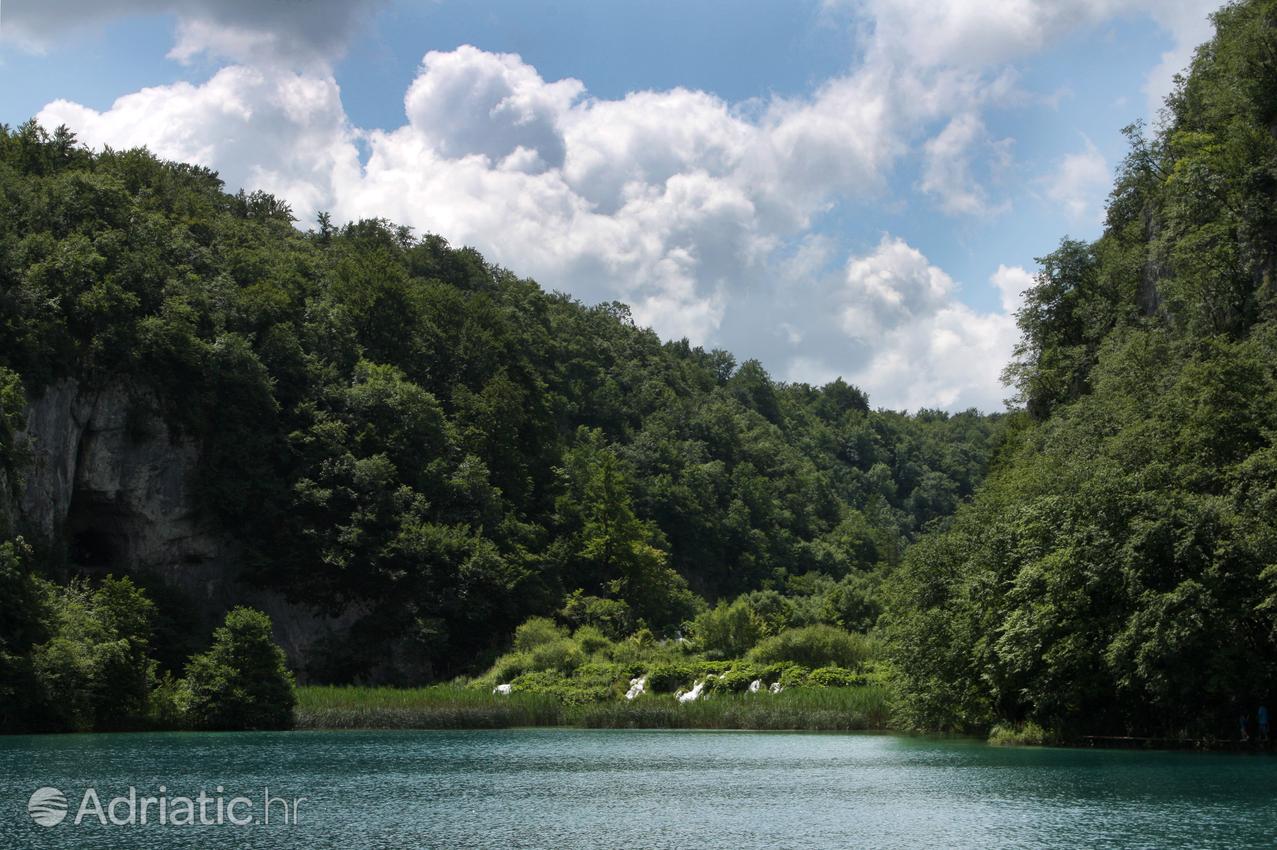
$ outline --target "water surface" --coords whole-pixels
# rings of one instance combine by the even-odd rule
[[[838,848],[1240,848],[1277,846],[1277,757],[1240,755],[1046,749],[999,749],[972,742],[875,735],[710,732],[553,730],[103,735],[0,738],[0,848],[217,848],[389,850],[420,848]],[[252,825],[158,825],[154,807],[148,825],[100,825],[90,813],[80,825],[72,823],[87,788],[93,787],[103,805],[135,786],[138,796],[157,795],[161,784],[169,797],[207,795],[250,798]],[[44,785],[62,790],[69,802],[68,818],[57,826],[39,827],[26,812],[30,794]],[[261,823],[262,791],[268,786],[273,797],[302,798],[295,824]]]

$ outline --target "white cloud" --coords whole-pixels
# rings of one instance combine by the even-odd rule
[[[1023,306],[1023,295],[1025,291],[1031,288],[1037,283],[1034,275],[1020,266],[1007,266],[1001,263],[990,279],[993,286],[999,291],[1001,304],[1004,313],[1013,314]]]
[[[991,140],[981,119],[975,113],[963,113],[951,119],[941,132],[923,145],[923,173],[918,187],[925,193],[936,197],[940,208],[948,214],[990,215],[1004,211],[1009,207],[1007,202],[992,204],[985,189],[972,175],[972,159],[976,150],[982,150],[997,168],[1005,168],[1009,159],[1009,140],[995,142]]]
[[[1013,0],[1003,5],[967,0],[871,0],[859,7],[874,26],[859,66],[801,97],[776,97],[739,107],[701,90],[637,91],[618,99],[592,98],[578,79],[547,80],[518,56],[469,48],[427,53],[404,98],[405,122],[396,129],[365,131],[350,126],[328,66],[359,22],[379,8],[382,0],[319,0],[319,6],[249,0],[104,0],[89,19],[147,10],[177,13],[177,60],[221,55],[239,61],[200,85],[182,83],[141,90],[100,111],[63,101],[48,104],[38,119],[49,127],[66,122],[93,146],[145,144],[161,156],[198,162],[220,170],[230,187],[263,188],[289,200],[303,221],[326,208],[339,220],[382,216],[481,250],[490,259],[588,301],[619,299],[631,304],[637,319],[664,334],[764,355],[777,374],[844,375],[865,385],[883,405],[1000,406],[999,372],[1014,339],[1013,293],[1029,272],[1002,266],[991,280],[1002,294],[1003,313],[979,313],[960,303],[954,281],[909,245],[892,238],[833,273],[834,244],[811,230],[833,205],[881,200],[901,159],[919,156],[918,188],[950,214],[989,215],[1003,210],[987,179],[1008,161],[1010,141],[992,139],[982,117],[990,106],[1024,102],[1015,74],[1002,65],[1111,14],[1151,9],[1152,0]],[[1045,192],[1075,219],[1093,221],[1109,180],[1108,165],[1088,141],[1086,150],[1062,159]],[[33,44],[61,33],[69,0],[9,0],[5,14],[18,4],[17,34]],[[1184,14],[1154,13],[1168,30],[1191,32],[1191,0],[1175,0]]]
[[[62,99],[46,105],[35,118],[46,128],[65,124],[74,129],[82,141],[94,147],[147,147],[158,156],[200,164],[218,170],[232,191],[242,186],[269,191],[290,202],[299,218],[310,221],[317,210],[332,206],[334,181],[349,180],[359,163],[336,83],[331,77],[314,77],[283,70],[265,70],[234,66],[222,69],[201,86],[182,83],[145,89],[119,98],[103,113]]]
[[[1077,224],[1096,225],[1102,221],[1104,200],[1111,185],[1112,177],[1110,169],[1104,157],[1089,139],[1085,139],[1086,146],[1084,150],[1066,155],[1057,164],[1052,173],[1045,178],[1047,197],[1061,207],[1069,218]]]
[[[913,66],[985,67],[1010,62],[1043,49],[1076,30],[1092,27],[1118,16],[1145,15],[1152,18],[1170,37],[1173,44],[1147,76],[1145,87],[1150,115],[1156,113],[1172,87],[1173,76],[1185,68],[1195,48],[1212,34],[1208,16],[1223,5],[1222,0],[1002,0],[998,2],[980,0],[825,0],[828,7],[850,7],[865,17],[874,32],[873,51],[907,61]]]
[[[300,74],[275,66],[227,66],[202,85],[179,83],[127,94],[103,112],[58,100],[38,115],[44,125],[68,124],[90,145],[146,145],[161,156],[198,162],[220,170],[230,187],[264,188],[289,200],[303,221],[328,208],[338,221],[380,216],[478,248],[490,259],[588,301],[618,299],[630,303],[636,318],[665,336],[715,344],[757,327],[743,347],[767,350],[773,364],[834,349],[841,332],[832,319],[846,298],[808,284],[825,274],[834,246],[807,230],[833,200],[872,197],[884,191],[887,174],[924,126],[957,110],[967,114],[1010,90],[1006,79],[940,71],[921,76],[873,64],[824,85],[808,98],[775,99],[747,116],[710,94],[682,89],[636,92],[615,100],[590,98],[577,80],[548,81],[519,57],[466,47],[427,54],[405,97],[405,123],[394,130],[361,131],[349,125],[332,75],[314,69]],[[872,340],[904,349],[903,329],[965,316],[946,274],[879,271],[859,277],[861,305],[873,310]],[[904,243],[885,243],[880,261],[893,257],[904,267],[926,261]],[[944,397],[963,404],[972,393],[960,388]],[[367,160],[361,166],[357,141],[366,145]],[[855,369],[855,358],[829,369]],[[876,373],[888,362],[874,354]],[[737,325],[722,327],[730,311]]]
[[[987,410],[1000,409],[1003,396],[1000,374],[1019,335],[1013,318],[1005,311],[1009,303],[1004,293],[1002,313],[980,313],[956,299],[956,284],[946,272],[931,264],[923,254],[900,239],[885,235],[874,251],[851,259],[847,264],[840,325],[849,338],[863,342],[869,353],[866,361],[846,377],[867,391],[876,405],[908,409],[930,406],[958,409],[973,406]],[[1015,270],[1000,268],[993,281],[1000,286],[1015,277]]]

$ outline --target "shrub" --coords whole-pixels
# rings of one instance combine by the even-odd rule
[[[763,637],[765,624],[746,600],[740,599],[730,605],[720,602],[715,608],[702,612],[690,624],[690,631],[699,649],[711,657],[722,658],[740,658],[747,652]]]
[[[568,675],[584,663],[585,655],[573,640],[563,638],[534,646],[529,653],[533,671],[555,671]]]
[[[560,615],[567,622],[576,626],[594,626],[610,639],[619,640],[631,632],[634,626],[634,619],[629,605],[625,601],[584,595],[579,588],[568,597]]]
[[[194,656],[188,665],[185,680],[185,699],[187,712],[193,725],[201,728],[234,730],[251,729],[280,729],[292,727],[295,698],[293,680],[286,667],[284,653],[272,639],[270,618],[263,613],[246,607],[238,607],[229,612],[223,625],[214,632],[213,645],[207,652]]]
[[[805,685],[810,669],[801,665],[790,665],[784,668],[777,680],[783,688],[788,689]]]
[[[65,588],[45,584],[45,606],[52,614],[54,634],[50,640],[33,648],[32,668],[44,714],[36,723],[46,728],[77,730],[121,728],[144,720],[156,666],[149,656],[154,606],[128,578],[118,579],[108,576],[96,591],[83,582],[74,582]]]
[[[746,691],[751,683],[755,680],[761,678],[762,668],[754,665],[739,664],[712,680],[712,690],[738,693]]]
[[[1051,742],[1053,736],[1038,724],[1030,721],[1022,724],[1010,725],[995,725],[991,731],[988,739],[988,743],[995,746],[1042,746]]]
[[[585,625],[578,628],[573,634],[573,639],[586,655],[592,655],[610,648],[612,642],[598,627],[591,625]]]
[[[476,687],[490,687],[495,684],[506,683],[519,676],[536,668],[530,654],[526,652],[512,652],[499,657],[493,665],[488,674],[474,683]]]
[[[655,667],[649,672],[647,689],[655,693],[671,693],[682,687],[689,686],[696,673],[695,669],[689,665],[679,664],[662,664]]]
[[[837,666],[856,671],[872,654],[872,647],[867,638],[829,625],[815,625],[802,628],[788,630],[765,640],[752,650],[749,655],[750,660],[763,663],[782,662],[787,661],[813,668]]]
[[[538,646],[560,640],[566,637],[565,631],[548,618],[542,617],[532,617],[516,628],[514,639],[514,649],[522,651],[529,651]]]
[[[806,678],[806,684],[810,686],[827,687],[843,687],[864,684],[864,677],[844,668],[831,666],[819,668],[811,671]]]

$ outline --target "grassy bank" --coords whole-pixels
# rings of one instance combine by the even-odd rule
[[[790,730],[876,730],[888,728],[889,716],[885,690],[877,685],[794,689],[777,694],[721,694],[689,704],[680,704],[670,695],[646,695],[631,702],[615,701],[573,704],[545,694],[515,694],[499,696],[471,688],[443,685],[417,689],[346,687],[299,687],[296,714],[298,729],[475,729],[526,726],[572,726],[588,728],[660,728]]]

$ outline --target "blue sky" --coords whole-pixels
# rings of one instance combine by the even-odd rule
[[[1111,176],[1124,151],[1121,126],[1149,119],[1196,44],[1209,35],[1210,0],[803,0],[799,2],[461,2],[395,3],[376,0],[123,0],[6,0],[0,8],[0,122],[68,123],[90,146],[145,144],[162,156],[197,161],[220,170],[230,188],[263,188],[289,199],[305,226],[321,208],[343,220],[379,214],[478,248],[490,259],[589,302],[621,299],[658,332],[760,359],[776,378],[821,383],[841,374],[883,406],[998,409],[1006,393],[997,378],[1014,345],[1017,295],[1062,236],[1096,237]]]

